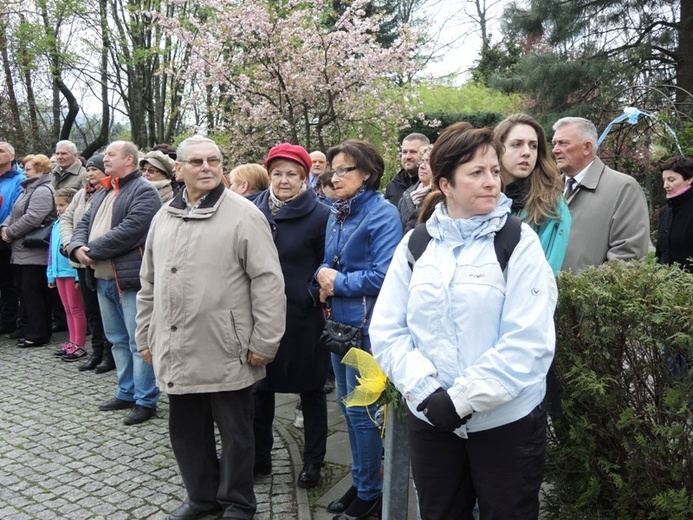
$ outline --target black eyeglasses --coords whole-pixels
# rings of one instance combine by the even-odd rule
[[[217,157],[213,157],[205,159],[199,158],[195,158],[188,160],[178,160],[179,163],[188,163],[192,166],[197,168],[202,167],[205,161],[211,167],[216,167],[221,163],[221,159]]]
[[[348,173],[354,170],[358,169],[358,167],[356,166],[350,166],[348,167],[344,167],[334,170],[333,169],[330,173],[332,177],[332,175],[337,175],[338,177],[342,177],[346,175]]]

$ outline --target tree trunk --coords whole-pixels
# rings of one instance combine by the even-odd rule
[[[110,130],[110,116],[108,72],[108,60],[109,38],[107,20],[107,0],[99,0],[100,20],[102,38],[101,59],[101,68],[100,72],[101,82],[102,112],[101,125],[99,134],[95,140],[87,145],[82,153],[85,158],[89,158],[99,149],[108,143]]]
[[[693,55],[690,53],[693,48],[693,0],[681,0],[680,7],[680,20],[678,28],[678,36],[677,67],[677,85],[689,93],[693,93]],[[689,96],[679,91],[677,97],[677,102],[691,102]]]
[[[25,137],[22,126],[19,108],[12,78],[12,71],[9,58],[8,45],[6,34],[7,28],[4,20],[0,19],[0,54],[2,57],[6,83],[14,127],[16,128],[16,137],[18,141],[15,146],[25,146]]]

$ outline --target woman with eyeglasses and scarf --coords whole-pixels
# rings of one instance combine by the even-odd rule
[[[402,228],[398,211],[377,192],[384,170],[383,158],[374,146],[364,141],[349,140],[327,151],[327,161],[332,165],[335,202],[327,224],[324,261],[315,274],[320,287],[320,300],[330,302],[332,320],[357,327],[361,326],[378,295],[394,252],[402,236]],[[334,520],[366,519],[377,513],[381,506],[382,483],[380,476],[382,445],[379,427],[373,422],[377,407],[351,406],[347,409],[342,400],[357,384],[358,371],[341,363],[342,357],[332,354],[332,363],[336,379],[340,406],[346,419],[352,455],[352,487],[341,497],[328,505],[327,512],[338,513]],[[364,348],[370,350],[368,331],[370,319],[363,326]]]

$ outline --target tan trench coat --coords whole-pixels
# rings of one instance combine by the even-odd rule
[[[169,394],[204,393],[241,390],[265,377],[265,368],[247,365],[248,350],[268,358],[274,358],[285,329],[286,303],[282,273],[277,253],[266,218],[253,204],[220,186],[210,193],[194,213],[187,214],[181,192],[159,211],[152,222],[145,248],[141,271],[142,288],[137,297],[137,323],[136,338],[139,351],[150,348],[158,387]]]

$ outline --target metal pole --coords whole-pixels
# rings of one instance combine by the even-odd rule
[[[408,515],[409,467],[410,463],[409,454],[409,445],[404,417],[394,410],[392,406],[388,405],[388,411],[385,435],[385,449],[382,520],[406,520]]]

